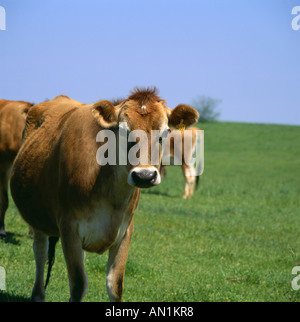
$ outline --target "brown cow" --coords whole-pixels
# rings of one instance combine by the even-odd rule
[[[181,165],[183,173],[185,180],[185,188],[183,198],[184,199],[192,198],[194,193],[195,183],[197,188],[198,186],[201,173],[202,174],[204,166],[204,152],[203,147],[204,141],[203,132],[197,127],[190,127],[185,130],[173,130],[170,134],[170,144],[166,144],[166,147],[163,154],[163,162],[161,168],[161,177],[166,177],[166,162],[172,165],[168,160],[170,157],[176,160],[180,166]],[[197,147],[200,159],[197,164],[197,169],[194,168],[195,165],[192,161],[192,157]],[[187,139],[188,135],[191,135],[191,140]]]
[[[8,184],[10,172],[13,162],[21,145],[22,138],[22,134],[25,124],[25,118],[29,109],[33,104],[21,101],[16,101],[0,100],[0,237],[1,239],[6,237],[5,226],[4,222],[5,216],[8,206]]]
[[[30,111],[27,120],[25,139],[14,164],[11,181],[11,190],[13,198],[23,217],[34,228],[34,251],[36,263],[36,278],[32,294],[32,300],[41,301],[45,300],[44,271],[48,249],[51,254],[56,240],[48,236],[60,237],[67,266],[70,286],[71,301],[81,301],[87,292],[88,282],[84,267],[83,250],[100,254],[109,249],[107,273],[107,291],[111,301],[121,301],[123,290],[123,279],[133,228],[133,214],[138,205],[141,187],[149,188],[160,183],[159,167],[152,164],[148,153],[149,165],[99,165],[96,159],[97,152],[105,143],[96,142],[97,133],[104,129],[110,129],[117,135],[120,130],[119,123],[126,124],[130,132],[137,129],[145,131],[151,147],[150,130],[161,130],[168,133],[169,126],[176,126],[182,119],[188,127],[198,119],[198,114],[191,106],[179,105],[172,111],[158,95],[156,89],[136,89],[129,98],[116,107],[109,101],[100,101],[92,105],[84,105],[64,97],[34,106]]]

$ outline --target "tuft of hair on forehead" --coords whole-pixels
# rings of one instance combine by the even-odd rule
[[[158,96],[159,92],[157,88],[156,87],[152,87],[142,88],[137,87],[132,91],[130,92],[131,94],[128,99],[137,101],[140,105],[143,105],[150,102],[150,103],[153,102],[161,101],[162,99]]]

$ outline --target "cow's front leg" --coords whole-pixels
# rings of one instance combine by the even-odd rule
[[[68,228],[61,231],[61,239],[64,255],[66,261],[68,272],[69,281],[70,287],[70,302],[78,302],[82,301],[87,292],[88,286],[88,279],[85,271],[84,264],[84,252],[82,248],[82,243],[74,227],[66,226]]]
[[[48,236],[43,233],[39,231],[35,230],[34,233],[34,238],[33,247],[36,265],[36,277],[34,286],[31,297],[31,300],[35,302],[43,302],[45,299],[44,275],[44,270],[48,255],[48,248],[49,240]]]
[[[192,197],[194,193],[195,179],[195,171],[193,167],[194,166],[189,166],[185,164],[182,167],[184,176],[185,178],[185,191],[183,197],[183,199],[193,198]]]
[[[122,240],[118,243],[112,246],[109,251],[109,255],[107,271],[107,290],[109,298],[111,302],[122,302],[123,284],[125,270],[129,249],[133,231],[133,218]]]

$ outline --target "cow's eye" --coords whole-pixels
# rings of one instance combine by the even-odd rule
[[[165,130],[164,130],[159,138],[159,143],[162,144],[164,138],[165,139],[166,139],[168,135],[171,131],[169,128]]]

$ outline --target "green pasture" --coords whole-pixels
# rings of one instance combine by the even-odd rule
[[[292,289],[291,284],[293,277],[292,272],[293,266],[300,266],[300,127],[256,124],[226,123],[211,123],[200,125],[205,131],[205,169],[200,181],[200,186],[192,200],[183,200],[184,181],[180,167],[168,167],[166,177],[160,186],[143,192],[138,209],[135,214],[135,229],[129,255],[126,271],[123,301],[128,302],[144,301],[164,302],[188,301],[192,302],[221,301],[225,302],[278,301],[300,301],[300,292]],[[0,265],[6,269],[6,291],[0,291],[0,301],[29,301],[34,281],[35,267],[32,249],[32,240],[28,234],[28,229],[11,200],[6,222],[8,237],[6,242],[0,240]],[[89,280],[89,290],[84,301],[108,301],[105,284],[107,255],[86,254],[85,264]],[[46,295],[46,301],[69,301],[69,289],[66,268],[60,243],[57,245],[56,260]]]

